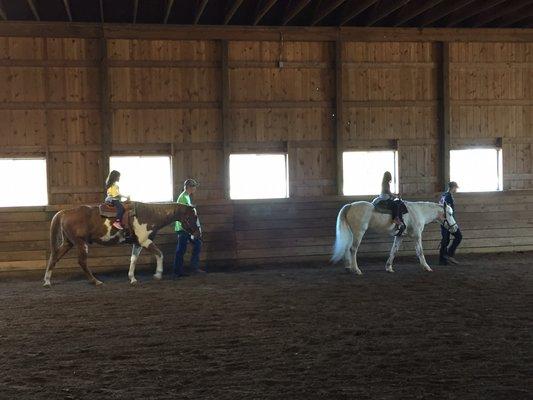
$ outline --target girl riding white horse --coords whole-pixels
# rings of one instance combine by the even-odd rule
[[[397,230],[396,226],[393,222],[390,215],[376,212],[373,204],[365,201],[359,201],[343,206],[338,215],[336,227],[336,238],[333,255],[330,261],[337,262],[344,258],[350,272],[362,274],[357,263],[357,251],[365,233],[369,231],[394,236]],[[405,234],[410,236],[414,239],[416,252],[422,266],[428,271],[432,271],[425,258],[422,246],[422,233],[426,224],[438,221],[453,234],[458,228],[453,215],[453,210],[447,204],[441,205],[429,202],[405,202],[408,212],[404,217],[404,222],[406,226]],[[403,240],[403,236],[395,236],[393,245],[391,249],[389,258],[386,264],[386,271],[393,272],[393,262]]]

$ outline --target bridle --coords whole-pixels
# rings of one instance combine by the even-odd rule
[[[441,222],[441,226],[443,226],[446,230],[450,231],[451,229],[452,228],[457,225],[457,222],[453,223],[455,224],[450,224],[449,220],[448,222],[448,217],[446,208],[447,204],[445,203],[443,203],[444,220],[445,221]]]

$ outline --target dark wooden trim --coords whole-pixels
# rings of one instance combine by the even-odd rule
[[[70,4],[70,0],[63,0],[64,7],[68,18],[70,23],[71,22],[73,21],[72,16]]]
[[[101,105],[97,102],[48,102],[45,101],[41,102],[0,102],[0,110],[37,110],[60,109],[77,109],[81,110],[88,109],[98,109]]]
[[[62,67],[66,68],[85,67],[98,67],[98,60],[59,60],[31,59],[0,59],[0,67],[26,67],[30,68],[49,67]]]
[[[221,102],[220,106],[222,111],[221,113],[224,154],[224,186],[225,198],[230,199],[230,186],[229,161],[231,137],[230,124],[230,92],[229,69],[228,65],[229,61],[229,46],[228,41],[222,40],[220,46],[221,44]]]
[[[441,191],[445,188],[450,179],[450,160],[451,138],[451,116],[450,93],[450,63],[449,61],[450,43],[441,43],[439,46],[441,50],[441,62],[437,82],[440,101],[438,116],[439,140],[439,182]]]
[[[293,101],[231,101],[231,107],[235,109],[264,108],[334,108],[334,101],[316,101],[297,100]]]
[[[343,154],[342,154],[344,146],[343,141],[344,117],[343,75],[343,43],[340,39],[335,42],[335,137],[336,159],[336,179],[337,195],[343,195]]]
[[[202,0],[202,1],[197,10],[196,13],[193,23],[194,25],[198,24],[199,21],[207,5],[209,0]]]
[[[105,180],[109,172],[109,158],[111,154],[112,115],[110,108],[110,98],[109,77],[107,61],[107,40],[103,37],[99,40],[100,62],[99,79],[100,87],[100,97],[101,141],[102,152],[101,156],[102,188],[103,189]]]
[[[108,60],[109,67],[120,68],[220,68],[220,61],[188,60]]]
[[[50,127],[50,121],[48,109],[44,111],[45,121],[46,147],[46,163],[47,185],[47,191],[48,203],[53,203],[51,188],[52,180],[52,168],[51,170],[52,160],[50,146],[52,139],[51,140],[52,133]],[[44,67],[44,72],[43,86],[44,92],[44,98],[45,104],[49,102],[50,95],[49,78],[49,71],[48,67]],[[48,41],[44,39],[43,44],[43,57],[46,61],[48,58]]]
[[[376,107],[380,108],[385,107],[434,107],[438,105],[438,100],[344,100],[345,107]]]
[[[288,9],[286,14],[284,18],[283,17],[282,25],[286,25],[300,13],[311,1],[312,0],[299,0],[299,2],[296,6],[291,9]],[[290,5],[290,1],[288,4]]]
[[[94,38],[99,39],[102,35],[108,39],[175,40],[187,40],[278,41],[282,33],[285,41],[319,41],[334,42],[339,38],[344,41],[375,42],[391,41],[396,42],[414,41],[433,42],[533,42],[533,29],[516,29],[484,28],[478,29],[456,28],[419,28],[337,27],[295,27],[291,26],[281,27],[251,26],[179,26],[139,24],[106,24],[54,22],[0,21],[0,36],[17,37],[49,37]]]
[[[114,110],[119,109],[195,109],[218,108],[220,107],[220,103],[215,101],[175,101],[145,102],[139,102],[135,101],[127,102],[122,102],[114,101],[109,103],[109,107]],[[0,105],[0,109],[2,108]]]
[[[254,26],[258,24],[261,20],[277,2],[277,0],[268,0],[264,6],[258,10],[257,14],[255,17],[253,24]]]
[[[229,23],[238,9],[243,2],[245,0],[233,0],[233,4],[232,5],[229,9],[224,18],[224,20],[223,24],[226,25]]]
[[[99,6],[100,18],[101,24],[103,24],[105,23],[104,12],[103,4],[103,0],[99,0]]]

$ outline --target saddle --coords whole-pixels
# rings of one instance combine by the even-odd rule
[[[136,210],[134,204],[130,202],[125,202],[121,204],[123,204],[125,211],[121,221],[127,241],[128,242],[133,239],[131,235],[133,231],[133,227],[131,226],[131,222],[136,214]],[[107,218],[117,218],[117,209],[113,205],[104,202],[98,205],[100,216]]]

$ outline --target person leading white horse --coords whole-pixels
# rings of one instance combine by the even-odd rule
[[[335,263],[344,258],[349,271],[358,274],[362,274],[357,262],[357,252],[364,235],[368,231],[394,236],[394,240],[386,266],[386,272],[393,272],[393,261],[401,246],[403,236],[395,236],[397,228],[390,215],[377,212],[373,204],[366,201],[358,201],[343,206],[338,214],[336,226],[336,239],[331,261]],[[454,218],[452,209],[448,204],[441,205],[430,202],[413,202],[403,201],[408,211],[402,219],[406,226],[405,234],[413,238],[417,255],[422,266],[427,271],[432,271],[425,258],[422,245],[422,235],[425,225],[432,222],[438,221],[441,225],[452,233],[457,232],[458,226]]]

